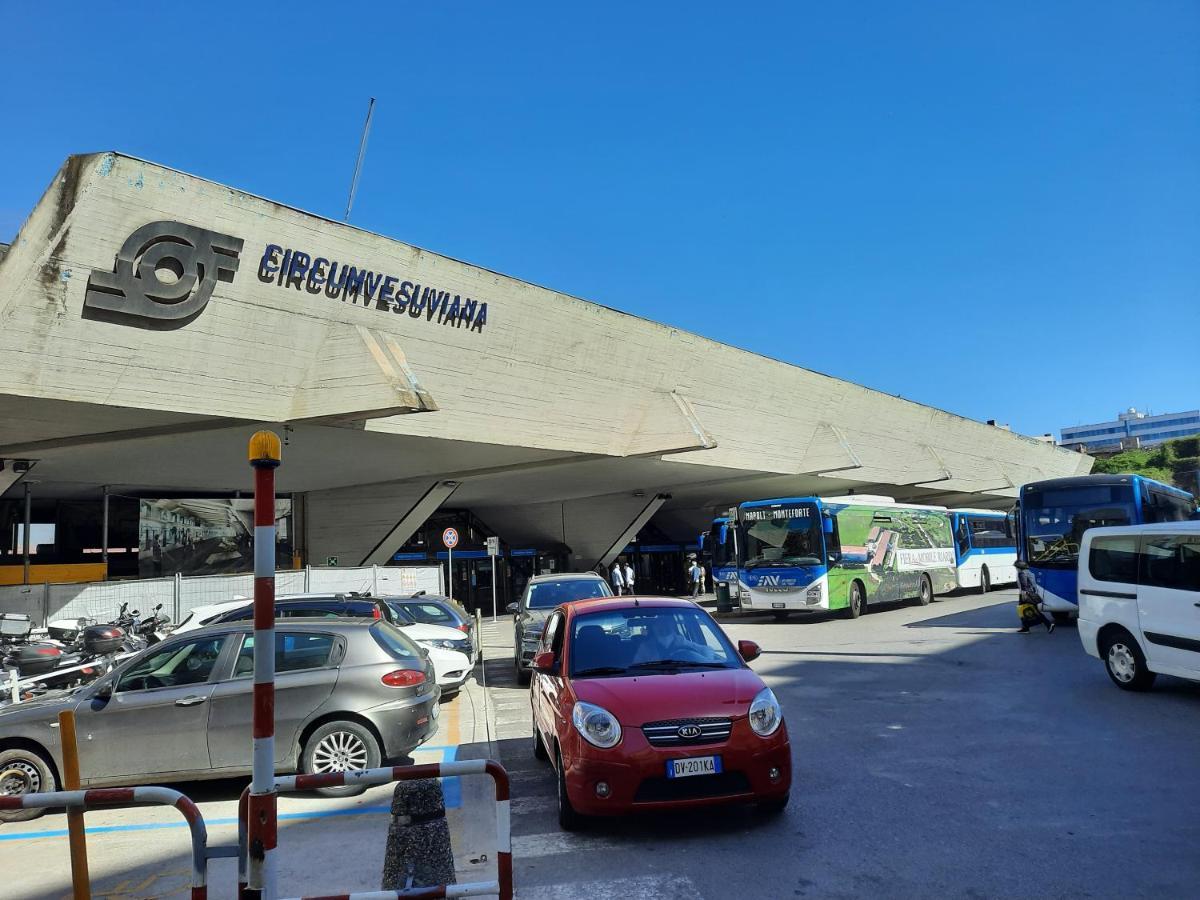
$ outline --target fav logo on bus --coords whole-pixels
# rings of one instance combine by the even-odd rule
[[[761,576],[758,581],[757,588],[764,592],[788,592],[796,589],[796,578],[767,574]]]

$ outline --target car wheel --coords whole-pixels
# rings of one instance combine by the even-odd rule
[[[781,814],[787,807],[790,797],[790,792],[780,797],[772,798],[758,803],[758,810],[765,815],[772,816]]]
[[[859,581],[855,580],[850,584],[848,599],[848,605],[844,614],[846,618],[855,619],[859,618],[862,614],[865,608],[863,587]]]
[[[0,752],[0,796],[17,796],[32,793],[44,793],[56,791],[57,785],[54,775],[46,761],[36,752],[21,748]],[[0,810],[0,822],[10,823],[32,820],[44,814],[46,809]]]
[[[1072,617],[1069,612],[1061,611],[1052,611],[1052,618],[1056,625],[1066,625],[1070,624]]]
[[[917,599],[919,605],[926,606],[932,602],[933,598],[933,591],[931,581],[928,575],[922,573],[920,585],[920,590]]]
[[[375,768],[381,765],[381,752],[378,742],[369,729],[357,723],[345,721],[335,721],[321,726],[308,737],[302,756],[302,769],[305,774],[317,774]],[[317,789],[322,796],[338,797],[354,796],[363,792],[364,786],[351,785]]]
[[[990,575],[986,566],[981,569],[979,589],[979,594],[987,594],[991,589]]]
[[[565,781],[565,768],[560,752],[557,756],[557,805],[559,825],[565,832],[579,831],[584,825],[584,818],[574,810],[569,798]]]
[[[1155,681],[1156,675],[1147,668],[1145,658],[1136,641],[1126,632],[1118,632],[1105,639],[1102,654],[1108,674],[1114,683],[1123,690],[1144,691],[1149,689]]]

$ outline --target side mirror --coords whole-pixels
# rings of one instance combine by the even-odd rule
[[[514,615],[518,614],[519,607],[517,602],[513,602],[508,604],[505,608],[507,613]]]
[[[532,662],[532,666],[535,671],[544,672],[551,672],[555,667],[555,654],[551,651],[541,651],[535,655]]]
[[[758,658],[761,654],[761,649],[757,643],[747,640],[740,640],[738,643],[738,652],[745,662],[750,662]]]
[[[100,686],[96,692],[93,698],[106,702],[111,699],[114,691],[114,682],[110,680]]]

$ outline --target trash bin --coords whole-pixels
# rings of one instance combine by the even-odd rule
[[[730,583],[727,581],[717,581],[715,586],[716,602],[716,611],[719,613],[728,613],[733,611],[733,606],[730,588]]]

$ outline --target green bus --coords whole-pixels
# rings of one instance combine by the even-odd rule
[[[773,612],[780,620],[795,612],[840,610],[849,618],[858,618],[871,605],[914,598],[923,605],[956,588],[955,551],[946,507],[905,504],[884,496],[853,495],[833,498],[803,497],[749,501],[740,504],[737,511],[739,543],[739,599],[742,609]]]

